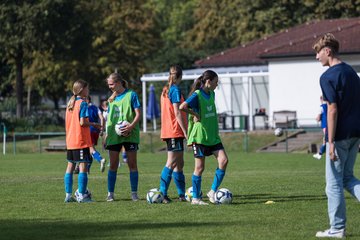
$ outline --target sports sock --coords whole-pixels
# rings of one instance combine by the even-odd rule
[[[127,159],[127,155],[126,152],[122,152],[122,157],[123,159]]]
[[[326,148],[326,144],[324,144],[320,147],[319,154],[321,155],[325,152]]]
[[[160,190],[166,197],[169,186],[169,185],[171,181],[171,177],[172,173],[173,170],[165,166],[162,171],[161,173],[160,180]]]
[[[65,173],[64,178],[65,192],[69,194],[72,194],[73,177],[73,174],[69,173]]]
[[[177,188],[178,194],[180,196],[184,196],[185,194],[185,175],[184,177],[183,171],[174,171],[172,175]]]
[[[108,173],[108,192],[114,192],[116,180],[117,175],[117,171],[113,171],[109,170]]]
[[[215,191],[217,190],[221,183],[223,179],[225,174],[225,170],[220,170],[222,169],[217,168],[215,172],[215,174],[211,189]]]
[[[131,191],[133,192],[137,192],[138,184],[138,171],[134,171],[136,172],[130,172],[130,179]]]
[[[92,154],[92,156],[96,161],[100,163],[102,159],[103,159],[101,155],[98,151],[94,151]]]
[[[79,193],[84,194],[85,194],[87,187],[88,177],[86,172],[80,172],[78,176],[78,185]]]
[[[193,194],[193,198],[200,198],[201,186],[202,178],[201,176],[197,176],[193,174],[192,177]]]

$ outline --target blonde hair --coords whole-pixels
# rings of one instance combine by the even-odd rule
[[[67,109],[70,111],[72,111],[74,107],[76,98],[76,96],[79,96],[85,87],[86,88],[88,85],[89,84],[85,81],[80,79],[80,80],[75,81],[73,85],[73,90],[72,88],[73,95],[70,99],[67,105]]]
[[[326,47],[330,48],[333,54],[336,55],[339,51],[339,43],[336,39],[334,35],[330,33],[327,33],[321,37],[314,43],[313,48],[316,52],[317,53],[319,53],[322,48]]]
[[[182,78],[182,68],[178,65],[172,65],[170,68],[168,82],[168,87],[170,88],[177,80]]]
[[[110,74],[107,79],[111,79],[115,82],[120,82],[125,89],[129,88],[128,87],[128,82],[125,80],[123,78],[120,74],[120,73],[115,72],[115,73]],[[117,94],[115,90],[109,98],[108,97],[108,102],[112,102],[114,100],[117,95]]]

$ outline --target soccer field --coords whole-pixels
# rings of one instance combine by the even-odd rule
[[[211,239],[315,239],[315,231],[327,229],[328,225],[324,172],[324,159],[319,161],[306,154],[263,154],[230,152],[228,169],[221,187],[229,188],[233,193],[234,199],[231,205],[192,206],[187,202],[173,202],[169,204],[148,204],[145,199],[147,190],[159,186],[159,176],[165,162],[166,153],[139,153],[138,161],[139,169],[139,193],[141,200],[135,203],[130,200],[129,176],[127,166],[123,164],[118,172],[115,194],[117,202],[105,202],[107,191],[107,171],[100,174],[98,162],[93,163],[88,186],[93,195],[94,203],[81,204],[75,203],[63,204],[64,196],[63,178],[66,165],[65,153],[0,155],[0,239],[65,239]],[[348,222],[347,231],[349,239],[360,239],[360,205],[350,195],[346,193]],[[206,167],[203,177],[202,189],[205,194],[210,188],[217,162],[212,156],[206,159]],[[191,177],[194,163],[191,152],[186,152],[185,171],[187,187],[191,187]],[[170,197],[177,197],[173,181],[169,190]],[[360,164],[356,163],[355,174],[360,176]],[[77,187],[77,177],[74,177],[74,191]],[[263,204],[269,200],[275,204]]]

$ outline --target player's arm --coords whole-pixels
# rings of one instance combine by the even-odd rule
[[[122,132],[126,133],[130,132],[129,133],[133,130],[140,120],[141,116],[141,112],[140,108],[136,108],[134,109],[135,115],[135,116],[133,120],[129,125],[125,126],[122,128]]]
[[[334,142],[336,129],[337,123],[337,113],[338,115],[337,104],[335,103],[328,103],[327,121],[328,125],[327,125],[329,145],[329,152],[330,158],[332,161],[336,161],[337,159],[336,155],[335,154],[335,147]]]
[[[94,123],[89,121],[88,106],[88,104],[84,101],[83,101],[80,106],[80,126],[83,127],[88,127],[92,126],[96,128],[100,128],[100,124],[98,123]]]
[[[104,135],[103,134],[105,127],[105,120],[101,111],[98,111],[98,115],[100,120],[100,127],[101,125],[100,130],[100,135]]]
[[[185,138],[187,138],[187,129],[186,129],[184,120],[181,113],[180,108],[179,110],[180,103],[173,103],[174,114],[175,114],[176,119],[180,126],[184,134]]]
[[[197,109],[199,104],[198,102],[198,98],[196,93],[193,93],[186,101],[181,104],[179,108],[180,110],[185,112],[194,116],[194,121],[200,121],[200,117],[199,113],[198,113],[193,109]]]

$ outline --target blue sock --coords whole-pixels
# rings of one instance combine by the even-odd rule
[[[222,169],[217,168],[215,172],[215,174],[211,189],[215,191],[217,190],[221,183],[223,179],[225,174],[225,170],[220,170]]]
[[[320,147],[319,154],[322,155],[326,150],[326,144],[324,144]]]
[[[127,159],[127,155],[126,152],[122,152],[122,157],[123,159]]]
[[[71,194],[72,194],[73,178],[73,174],[69,173],[65,173],[64,178],[65,192]]]
[[[202,178],[201,176],[197,176],[193,174],[192,177],[193,194],[193,198],[200,198],[201,186]]]
[[[160,180],[160,192],[164,193],[163,194],[163,195],[167,195],[167,193],[171,180],[172,172],[173,170],[165,166],[162,171],[161,173]]]
[[[173,174],[173,178],[177,188],[178,194],[180,196],[184,196],[185,194],[185,177],[182,170],[178,172],[174,171]]]
[[[117,171],[110,171],[109,169],[108,174],[108,192],[114,192],[115,186],[117,175]]]
[[[80,172],[78,176],[78,185],[79,193],[84,194],[85,194],[87,187],[88,177],[86,172]]]
[[[92,156],[97,162],[101,163],[99,162],[103,159],[101,155],[98,151],[96,151],[92,153]]]
[[[131,191],[133,192],[137,192],[138,186],[138,171],[134,172],[130,172],[130,179]]]

